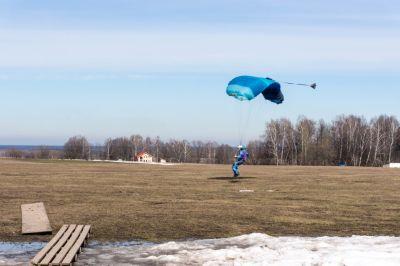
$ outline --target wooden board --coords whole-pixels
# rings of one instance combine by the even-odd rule
[[[79,238],[78,239],[69,251],[68,253],[65,257],[62,263],[63,266],[66,265],[71,265],[73,261],[74,261],[81,248],[85,243],[85,240],[89,237],[90,229],[91,231],[91,227],[90,225],[86,225],[83,229],[83,230]]]
[[[61,238],[69,227],[68,225],[64,225],[59,231],[54,238],[52,238],[50,242],[36,255],[32,261],[31,261],[33,265],[38,265],[39,263],[47,254],[56,244]]]
[[[35,234],[52,233],[52,229],[46,212],[44,204],[41,201],[40,203],[28,204],[21,205],[22,219],[22,234]]]
[[[64,225],[56,235],[31,261],[31,265],[49,266],[66,265],[71,266],[76,260],[78,255],[85,244],[91,230],[91,225]]]
[[[39,264],[40,265],[49,265],[52,260],[54,259],[57,254],[65,244],[71,236],[74,231],[76,227],[76,225],[70,225],[69,227],[62,237],[57,243],[49,252],[45,257]]]
[[[66,256],[69,251],[70,251],[71,247],[75,244],[81,233],[84,227],[83,225],[78,225],[66,244],[62,248],[55,258],[53,259],[52,264],[56,265],[60,265],[63,260]]]

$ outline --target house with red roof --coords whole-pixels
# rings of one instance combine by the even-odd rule
[[[150,154],[144,151],[140,152],[135,156],[134,161],[146,163],[152,163],[153,161],[153,156]]]

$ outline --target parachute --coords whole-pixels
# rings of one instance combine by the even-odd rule
[[[284,100],[284,96],[282,93],[280,83],[290,85],[310,87],[315,90],[317,86],[316,82],[311,84],[287,82],[279,82],[267,77],[259,77],[243,75],[234,78],[229,83],[226,89],[226,93],[230,96],[238,100],[233,114],[237,121],[238,133],[241,145],[246,139],[246,133],[252,113],[252,109],[254,105],[264,106],[263,104],[259,104],[252,101],[256,99],[262,94],[265,100],[267,100],[276,104],[281,104]],[[241,102],[246,102],[249,104],[244,104]]]
[[[273,79],[267,78],[258,77],[250,76],[238,76],[229,82],[228,86],[226,91],[228,95],[233,97],[241,101],[250,101],[254,99],[261,94],[263,95],[265,99],[277,104],[281,104],[284,100],[284,97],[281,91],[281,85]]]

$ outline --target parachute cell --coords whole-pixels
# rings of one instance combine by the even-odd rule
[[[241,101],[245,101],[246,100],[250,101],[257,97],[258,95],[263,94],[265,99],[278,104],[283,103],[284,97],[281,91],[279,83],[269,78],[265,78],[249,76],[239,76],[230,81],[227,88],[227,94]]]

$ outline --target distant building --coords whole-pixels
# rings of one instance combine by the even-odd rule
[[[389,164],[382,166],[385,168],[400,168],[400,163],[389,163]]]
[[[135,156],[134,161],[148,163],[152,163],[153,161],[153,156],[148,153],[143,151],[139,153]]]

